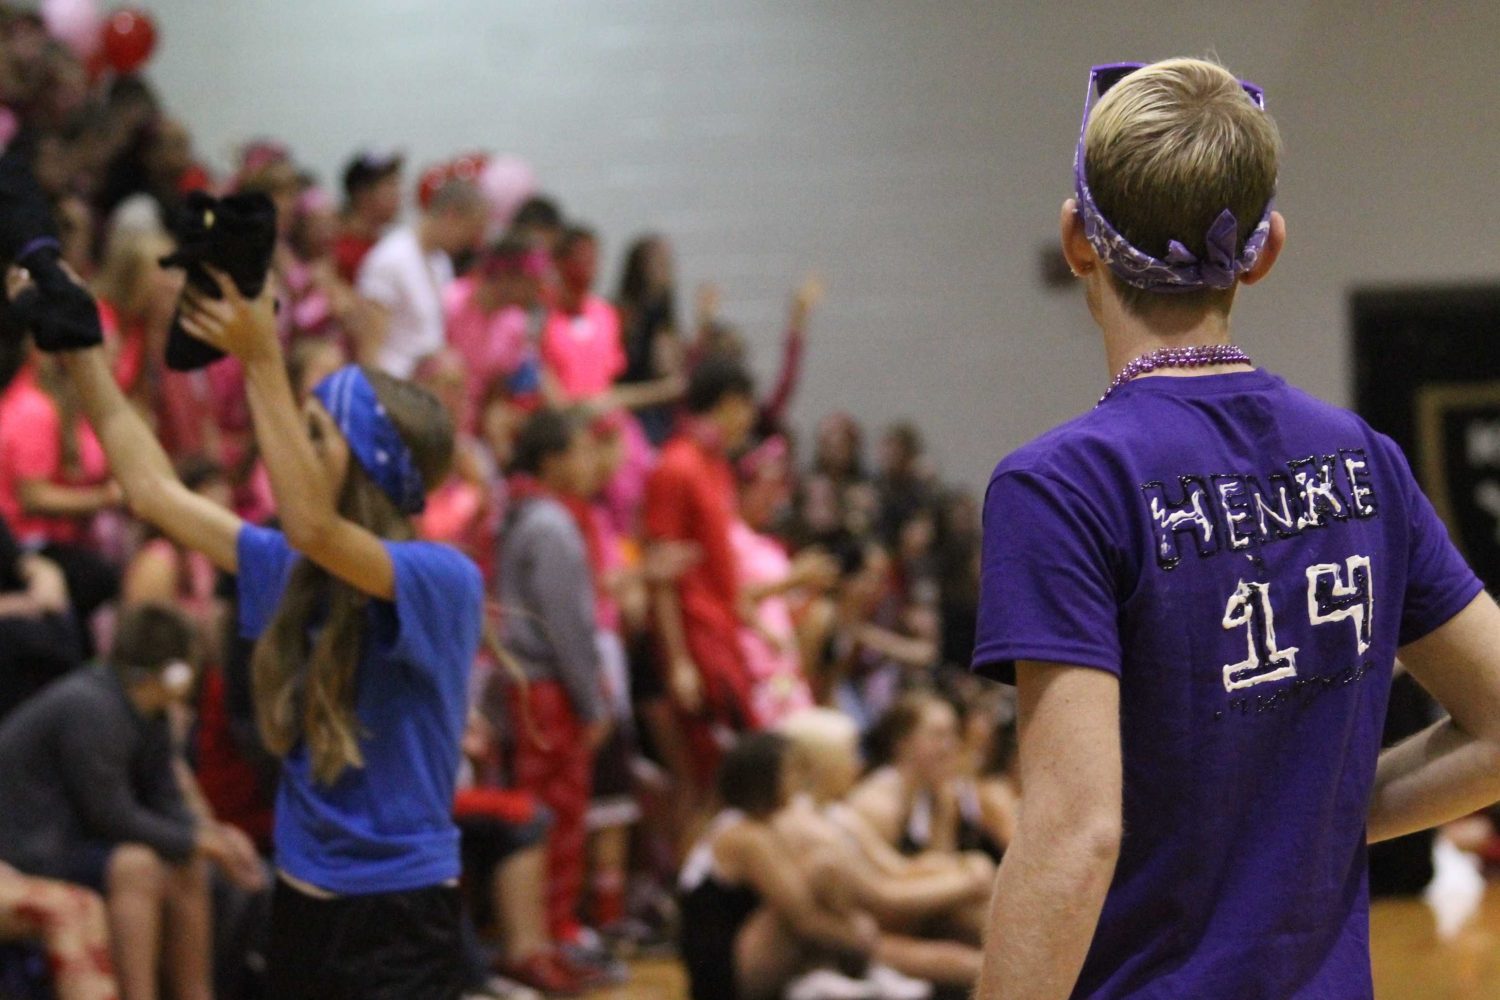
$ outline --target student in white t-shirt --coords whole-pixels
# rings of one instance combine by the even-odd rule
[[[471,182],[453,180],[440,187],[416,224],[394,228],[373,247],[360,266],[357,283],[359,293],[379,306],[380,321],[372,343],[361,345],[361,354],[371,363],[397,378],[410,379],[419,361],[441,349],[445,343],[443,292],[454,276],[451,256],[477,248],[484,235],[487,217],[483,196]]]

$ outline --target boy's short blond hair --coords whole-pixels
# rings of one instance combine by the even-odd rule
[[[1281,140],[1274,120],[1251,100],[1237,80],[1220,65],[1200,59],[1178,58],[1152,64],[1134,72],[1109,89],[1093,108],[1084,136],[1084,168],[1094,203],[1116,231],[1138,249],[1160,259],[1167,255],[1169,241],[1176,240],[1201,259],[1206,253],[1206,233],[1222,211],[1231,210],[1238,224],[1236,250],[1240,250],[1261,219],[1275,191]],[[1234,290],[1210,290],[1167,296],[1131,287],[1110,274],[1126,307],[1137,312],[1168,299],[1185,308],[1211,306],[1227,310]]]
[[[776,728],[781,734],[794,743],[828,745],[858,740],[858,727],[852,718],[839,710],[813,706],[797,710],[786,717]]]

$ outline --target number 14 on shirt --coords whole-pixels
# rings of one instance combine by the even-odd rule
[[[1271,582],[1240,582],[1228,602],[1222,623],[1225,630],[1246,629],[1247,658],[1223,666],[1224,685],[1228,692],[1297,676],[1296,657],[1299,650],[1296,646],[1279,647],[1277,643]],[[1306,570],[1306,602],[1309,624],[1316,626],[1348,621],[1352,623],[1358,652],[1362,655],[1370,647],[1374,596],[1370,557],[1355,555],[1348,558],[1344,566],[1333,563],[1311,565]]]

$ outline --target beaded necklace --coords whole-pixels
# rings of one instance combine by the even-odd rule
[[[1251,359],[1244,351],[1233,345],[1206,345],[1181,348],[1160,349],[1137,358],[1128,363],[1112,381],[1095,406],[1101,405],[1122,386],[1141,375],[1154,371],[1167,368],[1187,369],[1232,364],[1252,364]]]

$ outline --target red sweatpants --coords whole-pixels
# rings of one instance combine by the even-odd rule
[[[512,716],[519,730],[514,758],[516,785],[530,791],[550,809],[555,819],[548,840],[547,888],[547,914],[550,935],[559,943],[575,939],[579,928],[577,910],[586,871],[586,814],[592,791],[594,753],[586,740],[583,724],[575,714],[565,688],[556,681],[533,681],[525,690],[526,709],[522,708],[522,688],[512,688]]]
[[[749,681],[736,632],[722,634],[717,630],[705,627],[687,627],[685,637],[689,653],[699,670],[702,682],[704,703],[701,712],[694,714],[683,713],[678,707],[678,715],[685,738],[692,754],[693,780],[699,791],[706,794],[712,789],[725,748],[715,732],[740,732],[748,728],[750,717]]]

